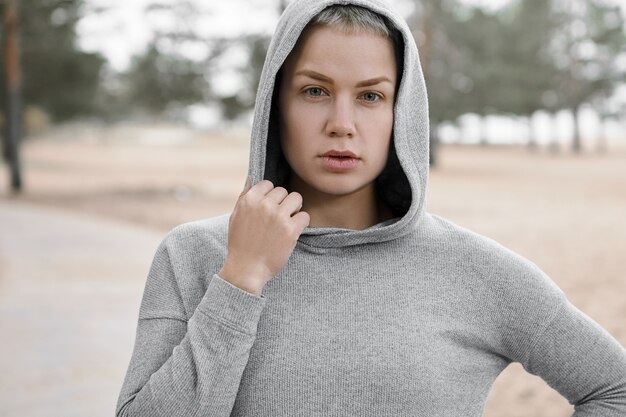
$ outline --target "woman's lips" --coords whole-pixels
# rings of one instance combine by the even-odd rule
[[[329,170],[339,172],[344,171],[348,171],[355,168],[358,164],[360,160],[355,154],[349,151],[338,151],[332,150],[321,155],[322,160],[325,167]]]
[[[333,149],[328,151],[321,155],[323,157],[345,157],[358,158],[355,154],[348,150],[337,150]]]

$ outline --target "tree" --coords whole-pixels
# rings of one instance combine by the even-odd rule
[[[250,110],[254,107],[256,93],[259,86],[260,78],[270,41],[270,38],[266,36],[252,36],[243,38],[239,41],[243,42],[248,50],[248,59],[245,65],[235,71],[239,73],[241,80],[241,85],[239,89],[235,94],[223,97],[217,97],[222,107],[224,117],[228,120],[233,120],[243,113]]]
[[[498,108],[500,112],[524,117],[528,120],[529,130],[528,144],[531,149],[536,148],[536,135],[532,128],[532,115],[539,110],[547,110],[555,113],[559,108],[558,96],[553,89],[557,72],[549,46],[555,32],[559,29],[552,12],[551,3],[543,0],[519,0],[512,3],[499,14],[504,24],[499,38],[503,39],[500,60],[506,64],[501,76],[506,79],[505,83],[506,87],[500,91]]]
[[[510,106],[511,90],[516,89],[509,62],[505,57],[511,46],[507,44],[506,27],[499,15],[495,13],[489,13],[478,7],[469,12],[469,18],[464,21],[461,28],[463,33],[457,38],[464,56],[462,68],[462,73],[471,80],[472,89],[465,96],[459,97],[462,101],[460,109],[477,114],[484,118],[491,114],[505,112]],[[487,138],[484,128],[481,140],[481,144],[487,144]]]
[[[13,0],[9,0],[4,3],[2,12],[3,25],[2,50],[6,66],[2,84],[5,90],[3,97],[5,105],[3,155],[9,164],[11,189],[15,192],[20,192],[22,187],[20,155],[21,130],[21,106],[19,56],[18,38],[19,34],[17,2]]]
[[[606,102],[626,76],[624,68],[619,66],[615,58],[626,49],[625,24],[618,7],[609,5],[603,0],[518,0],[495,12],[461,5],[451,0],[438,1],[424,0],[418,3],[417,11],[411,22],[418,45],[428,87],[432,126],[442,121],[453,121],[461,115],[470,112],[485,116],[492,114],[515,115],[530,119],[537,110],[546,110],[553,113],[564,108],[571,109],[576,119],[582,104],[594,105],[599,113],[609,115]],[[573,149],[580,151],[580,138],[577,119]],[[532,131],[529,144],[534,144]]]
[[[202,29],[206,26],[207,13],[198,2],[187,0],[169,1],[155,0],[145,6],[146,21],[153,32],[153,38],[144,52],[134,57],[128,70],[118,75],[112,73],[103,99],[109,102],[117,103],[122,109],[139,109],[143,112],[161,117],[166,115],[169,111],[182,109],[188,105],[214,99],[209,80],[219,58],[226,48],[229,42],[221,38],[204,34]]]
[[[438,141],[437,128],[441,122],[456,120],[460,115],[466,112],[465,101],[462,97],[473,90],[473,82],[463,71],[463,61],[464,57],[456,38],[461,34],[460,28],[461,24],[455,12],[459,5],[453,0],[425,0],[416,3],[415,13],[407,19],[410,26],[418,48],[425,79],[429,94],[429,106],[431,139],[430,144],[430,157],[431,165],[436,166]]]
[[[128,90],[128,101],[152,114],[163,114],[172,105],[185,105],[203,101],[206,88],[206,82],[203,75],[203,69],[199,63],[179,56],[174,56],[161,51],[156,43],[151,43],[143,55],[134,58],[129,70],[124,76]]]
[[[216,98],[220,103],[224,117],[228,120],[234,120],[242,114],[250,110],[254,107],[254,103],[265,59],[271,39],[269,36],[262,35],[245,36],[239,39],[231,40],[230,45],[243,43],[248,51],[248,59],[246,64],[235,70],[240,74],[242,82],[240,89],[234,94]],[[287,7],[289,2],[288,0],[277,0],[277,10],[279,14],[283,13]]]
[[[73,117],[92,114],[96,110],[95,101],[100,79],[100,73],[104,60],[99,54],[83,52],[77,47],[75,25],[85,11],[83,0],[25,0],[20,2],[22,86],[23,102],[25,106],[33,105],[41,107],[57,121],[67,120]]]
[[[597,102],[598,97],[610,97],[618,84],[626,79],[626,71],[618,66],[615,57],[626,49],[625,23],[618,6],[612,6],[601,0],[554,0],[554,13],[563,29],[553,38],[552,49],[559,72],[555,82],[556,86],[555,90],[560,92],[559,97],[565,108],[570,109],[574,118],[574,135],[571,149],[576,153],[581,152],[581,142],[578,115],[583,104]]]

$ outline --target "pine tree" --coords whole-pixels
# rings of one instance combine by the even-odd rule
[[[609,97],[620,82],[626,78],[626,71],[617,64],[615,57],[624,51],[626,44],[625,23],[618,6],[610,5],[600,0],[553,0],[553,11],[562,30],[553,38],[552,49],[558,69],[558,74],[555,81],[555,91],[561,92],[559,96],[564,108],[570,109],[574,118],[574,136],[572,142],[572,151],[576,153],[581,151],[581,141],[578,118],[582,105],[592,103],[600,97]]]
[[[84,10],[83,0],[24,0],[19,2],[22,84],[21,88],[24,106],[34,105],[40,107],[50,114],[55,121],[61,121],[79,116],[92,114],[96,110],[95,101],[100,80],[100,73],[104,60],[99,54],[83,52],[77,46],[75,27]]]
[[[152,43],[143,54],[134,58],[129,71],[123,76],[128,90],[126,100],[133,105],[155,115],[161,115],[172,105],[182,106],[199,102],[203,100],[206,83],[203,76],[203,70],[200,64],[189,59],[161,52],[156,43]]]

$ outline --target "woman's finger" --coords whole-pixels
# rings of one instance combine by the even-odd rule
[[[268,180],[264,180],[251,187],[247,194],[252,197],[254,201],[259,201],[265,197],[274,187],[273,183]]]
[[[298,212],[302,208],[303,200],[301,195],[296,192],[292,192],[287,195],[282,201],[282,202],[279,206],[280,210],[291,216]]]
[[[280,205],[281,203],[289,193],[288,192],[285,188],[281,187],[276,187],[273,189],[268,193],[267,194],[265,198],[271,201],[277,205]]]
[[[300,235],[304,229],[310,224],[310,215],[306,212],[302,211],[298,211],[292,218],[292,220],[297,224],[298,228]]]

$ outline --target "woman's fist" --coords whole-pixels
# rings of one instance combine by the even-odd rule
[[[302,211],[302,196],[295,192],[290,193],[282,187],[274,187],[270,181],[264,180],[251,187],[249,177],[243,191],[239,197],[229,221],[228,244],[228,252],[225,264],[218,274],[224,279],[244,290],[259,296],[265,284],[275,276],[287,261],[293,250],[301,233],[309,224],[310,218],[308,213]]]

